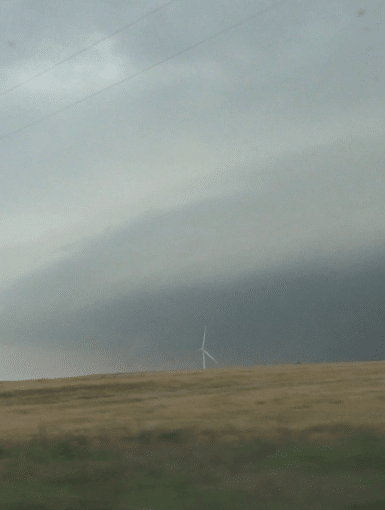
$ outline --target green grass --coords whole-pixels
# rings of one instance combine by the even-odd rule
[[[288,442],[284,445],[262,438],[230,444],[213,440],[202,444],[193,434],[183,429],[168,432],[149,431],[127,438],[128,447],[125,451],[90,448],[86,437],[67,436],[61,440],[44,443],[32,442],[26,446],[0,447],[0,510],[196,510],[253,510],[349,509],[385,509],[385,438],[373,431],[364,430],[345,433],[344,439],[332,445],[309,443],[304,437],[301,442]]]

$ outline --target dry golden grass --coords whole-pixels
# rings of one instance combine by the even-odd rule
[[[306,438],[313,442],[327,439],[328,445],[344,436],[344,426],[385,432],[385,362],[364,362],[359,363],[276,365],[177,372],[161,372],[88,376],[54,379],[44,379],[0,383],[0,443],[5,447],[26,443],[38,438],[43,447],[49,442],[69,433],[84,433],[90,446],[122,450],[133,446],[132,442],[128,445],[127,438],[154,427],[167,431],[185,428],[198,436],[200,441],[216,440],[225,442],[239,438],[248,440],[259,435],[281,442]]]

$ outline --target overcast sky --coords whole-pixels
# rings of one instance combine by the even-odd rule
[[[202,367],[201,338],[207,324],[206,348],[218,363],[206,358],[206,368],[304,362],[379,360],[383,357],[385,285],[385,142],[384,2],[372,0],[277,1],[273,0],[177,0],[149,15],[168,0],[113,1],[85,1],[1,0],[0,15],[0,380],[16,380],[138,370],[163,370]],[[135,24],[45,73],[51,67],[131,23]],[[193,48],[187,49],[236,24],[233,28]]]

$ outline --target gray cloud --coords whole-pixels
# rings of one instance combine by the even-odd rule
[[[313,4],[296,0],[283,4],[213,40],[10,137],[1,140],[0,185],[0,379],[15,379],[137,369],[200,367],[199,349],[204,325],[208,324],[208,349],[222,367],[234,364],[272,363],[277,361],[359,359],[375,357],[382,341],[385,219],[384,128],[383,79],[374,79],[373,59],[383,58],[383,32],[377,30],[381,13],[374,9],[358,17],[359,2]],[[175,2],[118,35],[0,98],[1,135],[27,124],[145,68],[257,12],[254,2],[217,2],[209,4]],[[95,6],[66,1],[51,13],[44,3],[4,2],[4,48],[0,63],[5,79],[3,90],[22,81],[160,5],[154,2],[127,5],[123,2],[103,2]],[[365,48],[372,45],[372,62]]]

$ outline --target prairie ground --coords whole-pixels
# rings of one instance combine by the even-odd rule
[[[108,442],[110,447],[126,448],[125,437],[153,428],[180,429],[185,427],[198,435],[200,441],[213,440],[227,442],[238,438],[247,439],[263,436],[279,442],[306,436],[311,441],[331,442],[344,436],[344,424],[357,429],[367,428],[385,432],[385,362],[365,362],[359,363],[276,365],[181,372],[161,372],[88,376],[8,382],[0,382],[0,442],[8,445],[29,441],[41,436],[42,423],[49,441],[67,432],[84,433],[92,443]]]
[[[8,480],[10,492],[2,508],[13,509],[11,501],[21,502],[20,489],[21,480],[27,471],[41,481],[26,498],[43,506],[33,508],[89,508],[101,508],[137,509],[146,507],[154,510],[180,508],[183,497],[200,502],[183,508],[205,508],[203,500],[194,491],[207,494],[207,508],[245,508],[292,508],[309,508],[344,508],[346,504],[359,503],[369,496],[374,500],[385,486],[385,362],[364,362],[261,366],[174,372],[156,372],[101,375],[8,382],[0,382],[0,490]],[[76,457],[67,445],[52,449],[49,460],[43,462],[42,455],[51,445],[68,438],[83,439],[89,450],[103,449],[119,454],[130,466],[115,461],[104,465],[104,474],[95,475],[101,457]],[[71,468],[94,480],[95,489],[80,496],[79,477],[69,480],[67,471],[64,485],[73,487],[66,497],[54,495],[52,487],[57,491],[60,475],[64,481],[64,464],[57,464],[58,459],[74,462]],[[108,479],[107,470],[114,470],[114,483],[119,478],[123,485],[113,487],[107,504],[107,485],[98,496],[97,489]],[[159,469],[170,471],[178,465],[190,469],[183,483],[173,475],[161,475]],[[40,451],[28,465],[22,451],[33,443]],[[22,453],[19,468],[5,455],[13,448]],[[332,506],[310,506],[309,495],[318,502],[325,496]],[[339,455],[332,453],[336,444],[340,450]],[[250,501],[257,501],[260,506],[250,506]],[[164,501],[159,498],[164,490]]]

